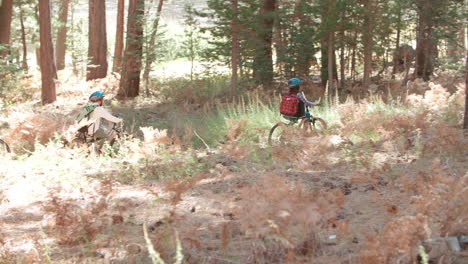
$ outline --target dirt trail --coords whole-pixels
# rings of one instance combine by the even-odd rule
[[[251,244],[241,229],[235,209],[243,199],[241,190],[256,183],[260,173],[240,174],[230,172],[239,169],[232,165],[224,166],[219,162],[211,175],[188,188],[174,208],[171,204],[175,194],[166,190],[164,183],[154,182],[134,186],[124,185],[114,182],[101,182],[92,179],[89,189],[74,193],[57,191],[53,189],[41,190],[49,196],[40,198],[16,196],[18,190],[5,193],[0,208],[0,220],[2,224],[2,240],[12,257],[22,263],[32,263],[50,258],[55,263],[150,263],[143,237],[143,223],[147,223],[150,234],[156,236],[164,234],[160,239],[167,243],[172,236],[167,229],[168,221],[175,221],[185,245],[192,245],[182,250],[190,264],[203,260],[213,263],[242,263],[242,255],[250,251]],[[337,219],[345,221],[354,228],[346,233],[333,225],[321,236],[331,236],[336,235],[338,239],[331,239],[321,247],[322,257],[317,258],[318,263],[327,263],[331,260],[343,263],[355,257],[365,239],[364,235],[382,227],[394,213],[385,210],[384,206],[375,202],[373,198],[376,194],[373,186],[366,183],[353,183],[343,172],[303,171],[289,169],[284,175],[289,184],[305,183],[309,190],[331,191],[338,188],[344,193],[346,202]],[[229,226],[229,241],[226,249],[222,249],[226,239],[222,234]],[[56,199],[57,204],[52,205],[51,199]],[[184,232],[194,232],[192,237]],[[165,247],[156,243],[157,248]]]

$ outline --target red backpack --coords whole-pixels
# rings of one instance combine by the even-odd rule
[[[296,95],[294,94],[285,94],[287,95],[283,95],[282,98],[280,105],[280,113],[284,115],[293,116],[297,114],[298,110],[299,101]]]

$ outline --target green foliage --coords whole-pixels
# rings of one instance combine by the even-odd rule
[[[262,36],[268,33],[268,29],[264,24],[262,20],[275,17],[275,13],[260,13],[261,4],[257,1],[247,0],[249,1],[239,1],[238,10],[240,50],[240,65],[245,75],[258,80],[258,76],[254,76],[254,72],[261,73],[266,73],[270,74],[270,68],[268,54],[264,54]],[[195,13],[201,17],[210,20],[211,23],[201,28],[202,33],[209,32],[208,47],[203,53],[202,57],[205,61],[219,63],[226,66],[230,65],[232,41],[232,33],[231,26],[234,16],[230,1],[216,0],[208,0],[208,11],[204,12],[196,11]]]
[[[194,68],[194,64],[195,60],[199,57],[202,52],[202,48],[201,47],[199,38],[200,38],[199,26],[199,22],[197,20],[195,16],[195,12],[192,4],[187,4],[184,9],[186,13],[185,20],[185,25],[186,27],[184,31],[185,35],[184,45],[185,49],[184,55],[189,58],[191,64],[190,79],[193,80]]]
[[[166,80],[159,80],[157,86],[162,88],[161,93],[167,100],[174,103],[178,106],[188,103],[191,104],[202,104],[214,102],[216,98],[222,97],[226,94],[228,87],[228,77],[223,75],[216,75],[218,76],[207,77],[192,81],[184,78],[177,78]]]
[[[21,88],[18,81],[23,69],[19,63],[14,61],[18,53],[14,49],[10,49],[3,45],[0,44],[0,54],[3,53],[7,54],[5,58],[3,59],[0,58],[0,97],[3,104],[9,104],[13,102],[12,97],[16,96],[16,94],[20,92]]]
[[[87,25],[88,21],[86,17],[76,17],[74,14],[74,4],[71,11],[73,15],[69,22],[69,27],[67,35],[67,49],[70,54],[71,52],[73,71],[78,76],[86,76],[86,70],[88,57],[88,34]]]

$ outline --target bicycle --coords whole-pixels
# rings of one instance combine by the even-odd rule
[[[113,146],[117,140],[124,138],[126,134],[123,129],[123,124],[121,123],[118,124],[112,123],[112,127],[110,129],[106,134],[108,135],[104,137],[97,138],[88,134],[88,130],[89,126],[82,127],[78,132],[72,142],[79,145],[87,145],[88,147],[92,147],[95,151],[100,153],[102,147],[105,141],[108,141],[110,146]]]
[[[7,153],[11,153],[11,150],[9,146],[4,140],[0,139],[0,155],[3,154]],[[0,126],[0,129],[5,129],[9,127],[9,124],[7,122],[3,122]]]
[[[4,140],[0,139],[0,153],[2,154],[7,153],[11,153],[11,150],[9,146]]]
[[[287,123],[281,122],[281,121],[274,125],[270,130],[268,140],[268,145],[272,145],[273,141],[282,142],[282,137],[283,131],[285,127],[290,127],[298,123],[299,123],[299,128],[302,129],[303,134],[305,135],[309,132],[315,131],[320,132],[318,131],[323,131],[327,129],[327,124],[323,119],[314,116],[310,113],[308,105],[305,108],[305,115],[301,117],[294,117],[282,115],[282,116],[290,121]]]

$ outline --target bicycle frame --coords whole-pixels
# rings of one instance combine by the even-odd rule
[[[292,126],[297,123],[299,124],[299,128],[303,130],[303,133],[307,133],[312,131],[323,130],[327,128],[327,124],[326,123],[323,119],[316,117],[315,117],[310,113],[309,108],[310,107],[306,106],[305,111],[305,115],[301,117],[292,117],[282,116],[285,118],[289,120],[289,122],[287,123],[281,121],[274,125],[270,130],[269,136],[268,139],[269,144],[271,144],[272,140],[272,136],[274,132],[278,127],[287,126]],[[319,129],[317,129],[316,125],[316,121],[318,121],[319,125]]]
[[[315,124],[315,122],[316,118],[310,113],[309,108],[310,107],[306,106],[305,111],[305,115],[302,117],[287,118],[284,116],[282,116],[290,121],[285,125],[293,125],[299,122],[299,124],[300,128],[303,124],[303,123],[307,121],[312,123]]]

